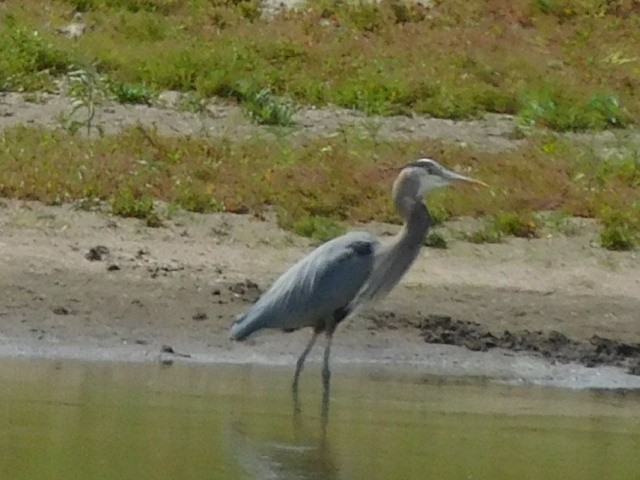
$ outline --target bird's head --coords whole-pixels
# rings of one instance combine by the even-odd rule
[[[406,211],[413,204],[417,201],[423,198],[425,194],[435,189],[445,187],[455,183],[471,183],[484,186],[488,186],[486,183],[457,173],[444,167],[434,160],[426,158],[421,158],[404,166],[401,170],[394,184],[394,196],[397,205],[402,211]]]
[[[414,198],[420,198],[432,190],[439,188],[448,186],[455,183],[471,183],[484,186],[488,186],[486,183],[457,173],[446,168],[434,160],[426,158],[421,158],[404,166],[399,175],[396,184],[406,184],[409,190]]]

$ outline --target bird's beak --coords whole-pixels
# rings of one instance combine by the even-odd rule
[[[443,177],[447,180],[451,182],[465,182],[480,185],[485,187],[489,187],[489,185],[479,180],[459,174],[451,170],[443,169]]]

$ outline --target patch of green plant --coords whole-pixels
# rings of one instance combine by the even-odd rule
[[[473,231],[463,233],[463,238],[472,243],[501,243],[505,236],[513,236],[523,238],[538,238],[540,223],[536,217],[530,212],[499,211],[484,219],[482,227]]]
[[[96,114],[97,108],[103,104],[107,99],[107,81],[105,76],[101,75],[92,69],[82,69],[73,71],[69,75],[69,96],[73,99],[71,112],[62,116],[61,120],[65,129],[74,134],[81,128],[86,129],[87,136],[90,136],[94,128],[97,128],[99,133],[102,134],[102,128],[94,126],[93,122]],[[77,116],[84,114],[84,118],[78,121]]]
[[[109,90],[117,102],[124,104],[150,104],[153,97],[153,95],[149,88],[143,84],[138,84],[116,81],[112,81],[109,85]]]
[[[269,88],[264,88],[256,92],[252,91],[244,93],[242,97],[242,105],[249,118],[257,124],[264,125],[291,126],[295,124],[293,118],[294,110],[290,101],[274,95]]]
[[[3,26],[0,30],[0,78],[0,90],[32,91],[50,88],[55,77],[66,72],[72,62],[69,53],[55,47],[52,43],[45,39],[39,31],[30,29],[17,23],[11,15],[5,17]]]
[[[629,118],[622,108],[618,96],[611,93],[594,93],[585,100],[581,100],[564,91],[550,91],[546,90],[527,94],[522,102],[522,106],[518,113],[518,118],[521,124],[543,126],[560,131],[599,130],[611,127],[621,128],[627,125]]]
[[[608,250],[621,251],[633,250],[640,242],[640,203],[636,202],[625,209],[619,208],[605,207],[600,214],[600,218],[603,225],[603,229],[600,234],[600,245]]]
[[[301,236],[312,238],[321,242],[325,242],[342,234],[346,231],[345,227],[341,224],[329,218],[315,215],[311,215],[307,216],[303,216],[294,220],[289,229]]]
[[[179,191],[178,195],[175,199],[175,202],[185,210],[198,213],[217,212],[224,210],[224,206],[219,203],[206,189],[199,189],[193,186],[185,186]]]
[[[147,226],[156,228],[161,227],[163,223],[155,208],[153,198],[149,196],[140,194],[128,187],[124,187],[116,192],[110,202],[112,214],[119,216],[126,217],[136,218],[144,220]]]
[[[448,243],[446,239],[440,232],[432,230],[428,234],[425,239],[424,245],[431,248],[444,249],[448,249]]]
[[[540,224],[543,224],[547,228],[555,232],[558,232],[566,236],[574,236],[578,234],[580,230],[579,226],[571,216],[564,212],[560,211],[555,211],[551,212],[545,212],[536,216]]]
[[[540,225],[538,219],[530,212],[507,212],[498,212],[493,218],[492,221],[496,229],[503,234],[524,238],[535,238],[539,236],[539,229]]]
[[[480,228],[470,232],[463,233],[463,239],[472,243],[480,244],[489,243],[494,244],[501,243],[503,239],[503,233],[491,222],[485,222],[485,224]]]

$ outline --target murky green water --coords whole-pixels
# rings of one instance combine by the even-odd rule
[[[150,365],[37,361],[4,361],[0,365],[0,479],[153,479],[157,480],[224,479],[575,479],[640,480],[640,395],[636,393],[594,392],[447,382],[421,378],[416,374],[396,375],[375,371],[334,371],[331,409],[325,444],[321,443],[319,370],[310,366],[301,383],[302,415],[298,424],[294,424],[289,389],[291,369],[228,366]]]

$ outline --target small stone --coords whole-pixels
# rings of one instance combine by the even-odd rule
[[[53,308],[53,313],[57,315],[68,315],[71,313],[70,309],[67,308],[63,306],[57,306]]]
[[[198,312],[192,316],[192,319],[196,321],[203,321],[208,319],[208,317],[206,313],[202,312]]]

